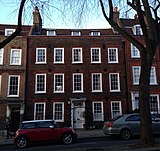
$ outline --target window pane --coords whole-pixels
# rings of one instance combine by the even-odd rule
[[[64,76],[61,74],[55,74],[55,80],[54,78],[55,82],[54,80],[55,88],[55,92],[63,92],[64,91],[63,88]]]
[[[21,50],[19,49],[15,49],[13,50],[12,48],[11,53],[11,63],[10,61],[11,64],[20,65],[21,63]]]
[[[76,63],[82,63],[82,49],[78,48],[80,49],[74,48],[73,49],[73,54],[72,52],[73,58],[73,62]]]
[[[54,51],[54,62],[57,63],[63,63],[64,61],[63,62],[63,57],[64,49],[62,48],[55,48]]]
[[[42,92],[46,92],[45,91],[46,82],[45,75],[37,75],[36,79],[37,77],[36,81],[36,85],[37,83],[36,87],[37,89],[36,88],[37,93],[38,91]]]
[[[103,121],[104,120],[103,113],[102,102],[94,102],[93,105],[93,120],[96,121]]]
[[[42,120],[46,118],[44,118],[45,104],[44,103],[40,104],[40,103],[36,104],[35,105],[35,120]]]
[[[18,93],[18,85],[19,83],[18,78],[20,77],[16,76],[10,76],[9,79],[10,77],[9,82],[10,82],[9,85],[9,95],[16,95],[17,97]]]
[[[39,63],[46,63],[46,49],[44,48],[37,48],[36,53],[36,62]]]
[[[91,62],[97,62],[95,63],[100,62],[100,48],[93,48],[91,49],[91,53],[92,57],[91,55],[92,59],[91,57]]]
[[[93,74],[92,77],[92,85],[93,83],[92,91],[101,91],[102,90],[101,81],[101,74]]]
[[[120,90],[119,83],[119,74],[115,74],[117,73],[113,74],[110,74],[110,90],[113,91],[117,91],[118,90],[119,91]]]
[[[108,62],[111,63],[117,63],[118,61],[118,50],[115,48],[109,48],[108,51]]]
[[[80,74],[74,74],[73,79],[74,77],[73,81],[74,79],[73,83],[74,85],[73,90],[76,91],[83,91],[82,86],[82,75]]]
[[[112,113],[112,118],[113,118],[120,115],[121,113],[120,102],[111,102],[111,105],[112,109],[111,107]]]

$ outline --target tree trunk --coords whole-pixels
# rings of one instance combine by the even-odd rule
[[[146,50],[142,52],[142,56],[141,71],[140,79],[139,96],[139,104],[140,108],[141,126],[140,144],[142,146],[150,146],[155,144],[155,142],[152,131],[152,123],[150,111],[150,103],[149,99],[150,93],[149,94],[150,80],[150,73],[152,65],[153,59],[151,58],[153,58],[151,53],[147,53],[147,50]]]

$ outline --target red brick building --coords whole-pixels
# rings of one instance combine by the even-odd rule
[[[28,35],[31,28],[31,26],[24,26],[23,25],[21,34],[4,47],[4,48],[0,49],[0,129],[5,129],[6,116],[10,118],[12,122],[12,130],[14,131],[18,128],[20,123],[23,119],[24,110],[25,104],[24,106],[25,100],[25,86],[26,70],[27,40],[27,35]],[[15,25],[0,25],[0,41],[4,40],[5,38],[15,31],[16,27]]]
[[[125,70],[124,61],[125,63],[124,53],[123,38],[111,29],[97,29],[93,30],[85,29],[81,30],[67,29],[42,29],[41,27],[41,20],[34,25],[32,35],[28,36],[27,64],[26,100],[26,106],[25,119],[29,120],[32,119],[43,119],[52,118],[59,122],[65,123],[66,125],[78,128],[83,128],[84,124],[92,124],[97,125],[103,123],[104,120],[126,112],[128,103],[126,97],[126,93]],[[41,29],[43,30],[35,30],[37,29]]]

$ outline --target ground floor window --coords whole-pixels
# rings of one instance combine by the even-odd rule
[[[35,103],[34,110],[34,119],[37,120],[44,120],[45,118],[45,105],[47,104],[43,103]]]
[[[111,104],[111,115],[113,119],[115,117],[122,114],[121,101],[112,101]]]
[[[55,121],[62,122],[64,121],[64,103],[62,102],[54,102],[53,105],[53,118]]]
[[[159,95],[157,94],[151,94],[150,97],[150,107],[151,113],[160,113],[160,108],[159,99]],[[133,92],[131,93],[132,99],[132,110],[139,109],[139,96],[138,92]]]
[[[93,121],[104,121],[103,107],[103,102],[93,102]]]

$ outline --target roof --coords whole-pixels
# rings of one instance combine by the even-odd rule
[[[44,121],[42,122],[49,121],[55,121],[51,119],[47,119],[49,120],[34,120],[26,121],[22,121],[22,123],[28,123],[37,122],[41,122]]]

